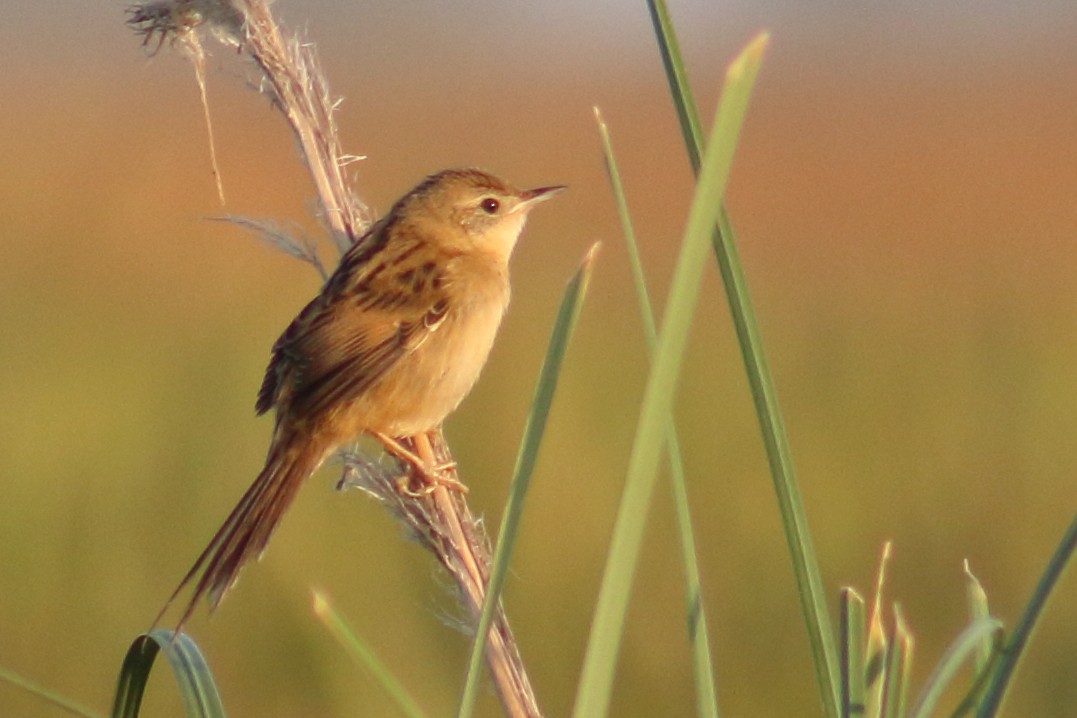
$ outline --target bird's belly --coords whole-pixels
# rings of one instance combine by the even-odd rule
[[[360,431],[373,431],[395,436],[407,436],[434,429],[457,407],[476,382],[491,350],[504,309],[502,303],[487,303],[484,307],[474,305],[447,317],[422,344],[401,359],[359,401],[361,406],[352,407],[348,413],[356,417],[362,417]]]

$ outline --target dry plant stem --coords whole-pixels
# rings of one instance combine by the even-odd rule
[[[335,106],[330,98],[324,77],[318,66],[311,46],[294,39],[286,42],[266,3],[259,0],[233,0],[243,16],[246,40],[244,47],[263,71],[265,78],[272,87],[276,103],[285,115],[298,140],[317,190],[318,196],[338,249],[344,251],[363,234],[369,223],[366,210],[349,188],[343,169],[347,161],[342,154],[332,114]]]
[[[369,212],[352,190],[343,168],[357,157],[342,154],[333,115],[336,105],[330,98],[326,82],[318,64],[313,46],[294,37],[285,37],[264,0],[151,0],[130,6],[128,23],[143,37],[145,45],[155,52],[167,43],[187,47],[197,64],[202,51],[199,35],[208,35],[247,54],[260,68],[263,76],[260,89],[270,95],[283,114],[296,137],[315,186],[322,215],[341,254],[364,233],[370,223]]]
[[[437,482],[431,496],[424,498],[432,504],[430,513],[440,524],[438,531],[442,538],[435,553],[455,580],[473,622],[477,622],[481,612],[489,577],[490,549],[484,530],[472,516],[462,493]],[[486,660],[505,713],[514,718],[534,718],[542,716],[503,608],[499,606],[487,638]],[[417,455],[431,466],[451,464],[452,457],[440,431],[430,435],[420,435],[414,442]],[[452,468],[453,479],[457,478]]]
[[[436,477],[428,477],[420,470],[407,463],[402,481],[399,471],[390,471],[361,454],[344,455],[345,473],[340,486],[359,488],[376,498],[412,530],[414,537],[433,554],[455,582],[462,602],[473,625],[478,621],[486,591],[491,555],[488,539],[482,526],[472,515],[462,492],[447,485],[443,478],[458,479],[455,468],[444,470]],[[500,604],[487,637],[486,663],[506,715],[516,718],[538,718],[542,716],[505,613]],[[452,457],[441,431],[411,439],[399,439],[400,443],[430,466],[451,465]]]

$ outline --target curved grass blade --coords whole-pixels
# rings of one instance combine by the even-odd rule
[[[688,334],[700,288],[709,237],[717,217],[748,102],[768,40],[766,33],[756,37],[729,67],[707,152],[697,185],[674,274],[653,363],[644,394],[625,485],[597,603],[573,714],[578,718],[596,718],[607,714],[614,673],[633,579],[663,446]]]
[[[1055,552],[1051,558],[1012,634],[1006,642],[1000,663],[987,689],[976,718],[993,718],[1001,709],[1008,688],[1023,656],[1025,647],[1032,634],[1056,584],[1077,549],[1077,515],[1075,515]]]
[[[834,718],[838,715],[840,677],[836,644],[827,609],[826,597],[803,506],[796,483],[784,425],[777,406],[776,393],[770,374],[738,254],[731,220],[723,205],[719,210],[718,229],[713,235],[712,240],[742,354],[780,510],[812,653],[816,681],[825,715]],[[690,164],[697,173],[704,147],[696,110],[668,12],[663,0],[647,0],[673,100],[680,122]]]
[[[343,647],[356,659],[365,666],[393,699],[404,715],[410,718],[425,718],[425,714],[414,699],[386,666],[377,657],[371,648],[359,638],[345,620],[335,609],[324,595],[317,591],[313,591],[314,613]]]
[[[111,715],[115,718],[134,718],[138,716],[145,687],[158,652],[163,651],[171,667],[179,689],[186,716],[190,718],[224,718],[225,712],[209,668],[195,642],[184,633],[176,634],[168,630],[159,629],[138,636],[130,646],[122,665]]]
[[[678,531],[685,574],[685,596],[689,639],[692,650],[692,665],[696,697],[696,713],[702,718],[718,718],[717,694],[711,657],[709,632],[702,596],[702,591],[683,460],[674,420],[671,415],[668,419],[667,440],[667,451]],[[634,284],[649,354],[652,358],[657,341],[657,327],[620,173],[616,162],[608,129],[596,106],[594,110],[601,139],[609,179],[618,210],[633,276]]]
[[[963,663],[970,658],[974,659],[984,638],[1002,631],[1001,621],[989,618],[974,619],[952,643],[933,671],[913,710],[909,714],[910,718],[927,718],[932,715],[943,693],[958,673]]]
[[[42,699],[47,702],[71,714],[85,718],[100,718],[100,714],[89,710],[77,704],[63,696],[40,686],[7,669],[0,667],[0,679]]]
[[[502,517],[482,612],[479,619],[458,712],[459,718],[467,718],[473,713],[482,671],[482,663],[487,637],[508,568],[517,535],[524,502],[537,458],[564,357],[586,295],[596,256],[600,245],[596,243],[591,247],[580,266],[567,285],[555,321],[518,452],[506,507]]]

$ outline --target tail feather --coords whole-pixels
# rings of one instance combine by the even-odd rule
[[[211,609],[216,608],[225,593],[235,582],[242,567],[262,554],[272,534],[306,478],[317,469],[326,453],[316,447],[274,447],[263,469],[221,526],[172,594],[154,621],[156,626],[182,591],[193,582],[193,593],[175,628],[177,634],[193,614],[202,598],[207,598]]]

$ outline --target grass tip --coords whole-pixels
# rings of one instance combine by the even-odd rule
[[[591,266],[594,262],[602,246],[602,241],[596,241],[591,246],[584,258],[581,264],[582,269],[590,270]]]
[[[880,604],[885,584],[886,573],[892,553],[893,542],[888,540],[884,543],[881,555],[876,579],[875,594],[875,604],[877,608]]]
[[[324,620],[329,617],[330,613],[332,612],[332,608],[328,600],[320,590],[316,589],[311,590],[313,612],[319,619]]]
[[[769,46],[770,38],[770,30],[761,30],[749,43],[746,49],[746,53],[754,58],[759,59]]]
[[[891,607],[891,613],[893,617],[893,622],[896,629],[901,633],[911,635],[909,629],[907,621],[902,610],[899,602],[895,601]]]
[[[744,75],[750,67],[758,66],[769,44],[770,36],[769,31],[763,30],[756,35],[730,65],[726,74],[728,79],[738,78]]]

